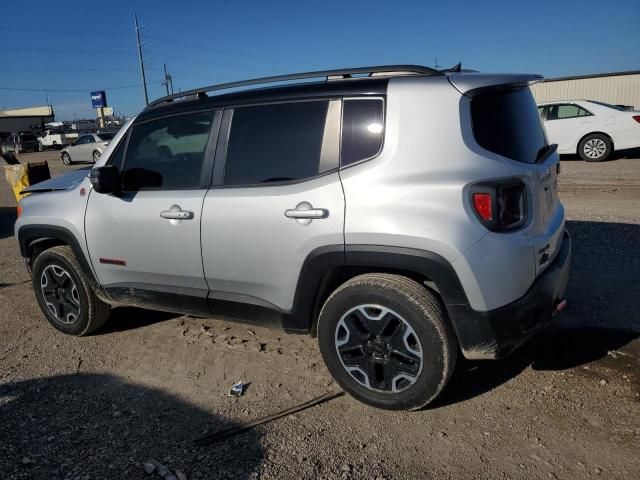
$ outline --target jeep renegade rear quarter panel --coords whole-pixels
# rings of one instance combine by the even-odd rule
[[[488,179],[510,178],[511,170],[503,159],[493,154],[481,154],[469,149],[467,138],[472,135],[469,115],[460,115],[460,104],[464,97],[443,77],[414,78],[402,77],[390,79],[387,94],[384,144],[380,155],[372,160],[341,169],[341,176],[346,197],[345,244],[364,244],[406,247],[430,251],[443,257],[451,263],[489,232],[479,223],[472,219],[462,192],[468,184]]]

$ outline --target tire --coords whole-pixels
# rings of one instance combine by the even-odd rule
[[[93,161],[95,164],[98,161],[101,155],[100,151],[96,150],[95,150],[92,155]]]
[[[46,318],[55,328],[64,333],[76,336],[84,336],[96,330],[105,324],[110,314],[110,306],[99,299],[93,291],[77,260],[69,246],[56,246],[43,252],[37,256],[33,265],[32,280],[34,291],[39,305]]]
[[[456,339],[439,299],[427,289],[414,281],[403,276],[387,274],[365,274],[347,281],[330,295],[321,310],[317,327],[319,347],[326,365],[333,377],[344,390],[357,399],[371,406],[392,410],[417,410],[429,404],[443,391],[454,370],[458,352]]]
[[[71,165],[73,163],[70,156],[67,152],[63,152],[61,156],[63,164],[67,165]]]
[[[14,147],[14,154],[17,156],[21,151],[20,147],[17,145],[15,146]]]
[[[586,136],[579,142],[578,151],[579,156],[584,160],[588,162],[596,162],[605,161],[610,155],[612,153],[613,147],[611,140],[606,136],[601,134],[591,134]]]

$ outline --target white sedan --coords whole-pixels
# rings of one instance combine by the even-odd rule
[[[626,110],[622,108],[596,101],[575,101],[559,101],[540,104],[538,108],[546,130],[549,142],[558,144],[558,152],[562,154],[578,154],[583,160],[595,162],[606,160],[614,150],[620,150],[640,147],[640,112]]]
[[[95,134],[86,134],[81,136],[70,145],[64,148],[61,152],[61,159],[65,165],[70,165],[74,162],[97,161],[108,144],[108,142],[116,135],[113,133],[97,133]]]

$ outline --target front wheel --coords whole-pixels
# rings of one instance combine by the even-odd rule
[[[455,337],[439,299],[427,289],[416,282],[403,276],[387,274],[365,274],[347,281],[330,296],[322,308],[318,321],[318,338],[321,354],[331,374],[341,387],[357,399],[375,407],[394,410],[416,410],[432,402],[444,389],[454,369],[458,351]]]
[[[47,250],[38,255],[34,263],[32,283],[39,306],[49,322],[57,329],[67,334],[78,336],[84,336],[101,327],[108,319],[110,312],[110,307],[96,296],[90,285],[70,247],[66,246],[58,246]]]
[[[610,155],[612,151],[612,144],[609,138],[601,134],[591,134],[581,140],[578,146],[578,153],[582,159],[588,162],[597,162],[606,160]]]
[[[97,151],[94,151],[92,156],[93,158],[93,162],[96,163],[99,159],[101,155],[100,151],[96,150]]]
[[[62,155],[62,160],[63,164],[67,165],[71,165],[72,163],[71,157],[70,156],[67,152],[63,152]]]

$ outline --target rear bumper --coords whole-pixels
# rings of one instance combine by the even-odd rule
[[[483,312],[474,310],[468,305],[448,305],[449,312],[453,319],[458,337],[464,356],[469,359],[494,359],[501,358],[509,354],[523,343],[550,321],[560,301],[564,298],[569,276],[571,253],[571,238],[565,230],[559,251],[552,263],[536,280],[524,296],[513,302],[499,308]]]

